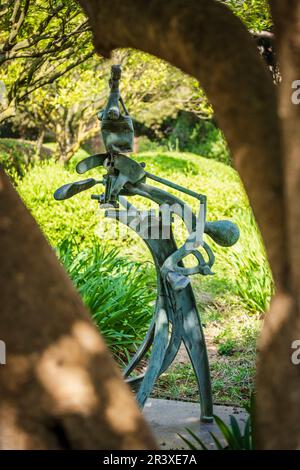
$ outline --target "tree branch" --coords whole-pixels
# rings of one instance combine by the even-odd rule
[[[25,4],[22,10],[21,9],[21,0],[15,0],[13,13],[11,21],[12,25],[11,26],[11,31],[8,40],[7,45],[11,44],[14,40],[18,34],[21,27],[22,26],[27,14],[30,2],[30,0],[25,0]]]

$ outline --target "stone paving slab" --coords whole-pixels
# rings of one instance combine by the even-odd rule
[[[215,446],[209,432],[212,432],[219,437],[222,437],[215,423],[209,424],[200,423],[200,409],[199,404],[187,402],[151,398],[146,403],[144,410],[144,416],[151,428],[161,449],[172,450],[179,449],[188,449],[187,444],[177,435],[179,433],[192,440],[185,428],[191,429],[197,435],[201,437],[202,441],[210,448],[214,450]],[[214,414],[218,416],[228,424],[230,415],[234,415],[242,428],[247,418],[247,414],[244,409],[230,406],[214,405]]]

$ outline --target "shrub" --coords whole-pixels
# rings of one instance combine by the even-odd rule
[[[216,160],[229,165],[231,161],[230,153],[222,131],[214,125],[212,121],[208,120],[192,119],[187,115],[183,114],[177,118],[168,138],[162,143],[170,150],[174,151],[191,152],[207,158]]]
[[[238,221],[242,235],[249,241],[247,245],[238,245],[229,250],[224,263],[228,263],[233,267],[233,271],[235,275],[234,290],[244,305],[248,312],[254,313],[259,312],[263,313],[267,311],[269,307],[271,298],[274,292],[274,284],[270,268],[266,256],[264,247],[262,241],[252,214],[244,214],[243,219],[239,218]],[[255,232],[257,236],[253,236]]]
[[[18,181],[18,190],[25,203],[32,213],[52,246],[57,246],[65,238],[73,240],[82,245],[89,244],[94,235],[95,228],[98,222],[97,217],[97,204],[90,199],[90,194],[85,193],[62,202],[57,202],[53,196],[54,191],[60,186],[66,183],[80,179],[80,177],[73,171],[51,161],[43,164],[36,164],[30,171],[26,173],[23,179]]]
[[[0,162],[4,169],[14,178],[19,177],[23,177],[26,171],[34,163],[36,156],[36,147],[35,143],[14,139],[4,138],[0,140]],[[50,157],[52,153],[51,150],[47,149],[46,147],[42,147],[41,152],[41,158],[44,159]]]
[[[143,264],[131,262],[120,256],[116,249],[109,250],[102,247],[97,239],[93,239],[91,247],[82,250],[72,241],[66,239],[58,246],[57,251],[58,256],[68,272],[75,286],[78,290],[84,302],[90,311],[92,318],[101,331],[112,351],[119,357],[126,359],[126,353],[134,350],[135,344],[142,340],[147,329],[153,312],[153,305],[156,295],[154,286],[149,285],[148,273]]]

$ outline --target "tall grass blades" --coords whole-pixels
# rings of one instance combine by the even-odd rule
[[[93,320],[99,327],[113,353],[122,358],[126,353],[134,350],[135,344],[142,340],[150,321],[153,310],[153,305],[156,295],[153,283],[149,283],[149,276],[147,267],[143,264],[133,262],[121,257],[116,249],[107,249],[100,245],[96,238],[93,245],[81,251],[75,243],[66,239],[57,247],[57,254],[68,272],[75,286],[81,295],[85,305],[89,308]]]
[[[249,243],[244,245],[242,252],[232,249],[229,254],[230,259],[230,263],[235,265],[238,269],[239,273],[236,277],[235,282],[235,290],[237,294],[250,314],[256,312],[263,313],[268,310],[271,298],[274,292],[274,284],[272,275],[261,238],[253,216],[247,213],[240,223],[242,234]]]

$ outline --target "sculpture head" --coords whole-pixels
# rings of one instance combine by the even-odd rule
[[[104,110],[98,113],[98,117],[101,122],[101,130],[104,143],[107,152],[111,154],[126,153],[133,151],[133,146],[134,130],[132,120],[120,96],[119,87],[119,81],[121,77],[121,69],[120,65],[113,65],[111,69],[111,77],[109,83],[111,89],[107,105]],[[120,110],[119,103],[121,103],[124,113],[123,115]]]

